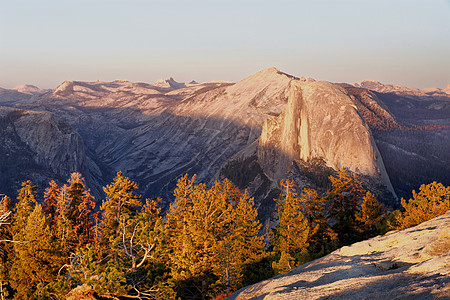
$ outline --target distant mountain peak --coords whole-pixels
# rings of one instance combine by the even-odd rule
[[[450,94],[450,82],[442,91],[448,94]]]
[[[53,92],[54,95],[60,95],[60,94],[73,92],[74,81],[68,81],[66,80],[58,86]]]
[[[391,93],[396,94],[402,96],[427,97],[428,95],[423,91],[419,89],[393,84],[384,84],[378,81],[374,80],[363,80],[363,81],[352,84],[353,86],[370,90],[381,93]]]
[[[155,86],[166,88],[168,88],[177,89],[186,87],[186,84],[184,83],[180,83],[176,81],[175,81],[173,77],[168,78],[170,79],[158,79],[155,84]]]
[[[48,90],[42,89],[36,86],[32,85],[22,84],[24,85],[20,85],[12,89],[13,90],[15,90],[21,93],[32,95],[38,94],[42,94],[48,91],[50,90]]]

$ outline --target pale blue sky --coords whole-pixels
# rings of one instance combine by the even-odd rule
[[[293,75],[337,82],[352,82],[369,79],[421,88],[435,86],[443,88],[450,80],[450,0],[363,0],[293,1],[211,0],[207,1],[81,0],[0,0],[0,87],[10,88],[25,83],[52,89],[64,80],[107,81],[118,79],[145,82],[151,82],[172,76],[178,81],[199,81],[220,80],[237,81],[262,69],[273,66]]]

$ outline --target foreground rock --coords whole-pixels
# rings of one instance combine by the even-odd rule
[[[326,256],[299,267],[287,273],[242,289],[229,297],[229,299],[450,299],[450,211],[447,214],[411,228],[377,237],[342,248]]]
[[[97,295],[92,287],[86,284],[82,284],[84,285],[79,286],[74,289],[66,296],[66,300],[95,300],[99,299]]]

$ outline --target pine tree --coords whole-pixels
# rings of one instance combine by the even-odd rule
[[[277,205],[277,211],[279,224],[272,231],[271,244],[276,252],[280,254],[285,253],[284,257],[280,257],[280,261],[273,264],[274,269],[278,269],[282,272],[295,267],[307,261],[307,247],[309,246],[308,241],[310,234],[309,222],[302,213],[302,202],[300,198],[298,198],[294,188],[294,182],[290,180],[287,180],[280,183],[285,189],[284,194],[278,199],[276,199]],[[287,266],[285,263],[290,261],[291,258],[287,259],[288,255],[294,259],[294,265],[288,264]],[[283,266],[281,269],[279,264],[283,262]]]
[[[363,225],[363,234],[365,238],[375,235],[377,230],[376,226],[381,224],[383,220],[384,216],[384,208],[382,204],[379,204],[375,196],[369,191],[367,191],[362,203],[360,212],[356,214],[356,220]]]
[[[67,185],[63,185],[59,190],[56,200],[56,211],[57,215],[55,231],[55,236],[58,242],[58,248],[61,253],[61,257],[68,257],[71,253],[75,251],[78,241],[75,231],[73,229],[74,226],[72,220],[69,219],[69,214],[70,196],[68,192],[69,188]]]
[[[304,214],[308,221],[310,227],[309,248],[309,253],[312,259],[322,256],[334,250],[337,246],[337,235],[331,228],[325,215],[325,206],[327,199],[318,195],[317,191],[313,189],[305,188],[300,197],[300,201],[302,202]]]
[[[261,258],[264,244],[262,238],[257,236],[261,226],[256,219],[256,211],[253,207],[253,200],[249,198],[247,194],[242,195],[239,190],[228,180],[218,181],[209,189],[203,184],[195,185],[195,176],[190,179],[186,175],[179,180],[175,193],[176,198],[174,204],[170,206],[166,219],[167,245],[172,277],[180,286],[184,284],[191,287],[186,287],[180,291],[179,297],[193,297],[186,295],[188,291],[197,297],[204,299],[207,295],[211,296],[226,290],[233,290],[240,286],[245,265]]]
[[[223,239],[218,242],[218,260],[215,264],[215,273],[220,276],[220,281],[226,288],[226,292],[229,293],[236,290],[242,286],[243,278],[246,266],[251,264],[260,260],[265,256],[264,247],[264,237],[258,234],[262,226],[257,219],[257,212],[253,204],[253,198],[249,198],[247,192],[240,195],[239,199],[231,201],[235,202],[231,216],[232,223],[226,228],[227,232]]]
[[[120,233],[113,245],[118,255],[118,260],[114,264],[117,269],[125,274],[126,281],[130,286],[129,294],[138,297],[154,297],[158,290],[154,288],[157,283],[153,274],[158,272],[160,268],[160,257],[163,227],[158,204],[161,200],[159,197],[152,199],[146,199],[146,202],[141,211],[133,216],[129,217],[122,216],[119,227]],[[114,294],[116,291],[110,291]]]
[[[178,180],[177,186],[174,192],[175,199],[173,204],[170,205],[166,218],[167,246],[170,252],[169,256],[171,265],[171,269],[175,280],[183,280],[191,277],[191,276],[187,267],[190,263],[190,259],[193,255],[193,248],[192,241],[190,237],[189,226],[188,222],[192,221],[193,199],[192,193],[193,194],[196,187],[195,184],[195,174],[189,181],[187,174]]]
[[[118,237],[120,233],[119,229],[122,218],[129,219],[136,214],[142,204],[139,200],[141,196],[135,194],[135,190],[138,188],[137,184],[126,177],[119,171],[114,179],[113,183],[103,188],[106,194],[106,198],[103,202],[101,208],[104,211],[102,223],[102,239],[101,243],[107,252],[110,251],[111,243]]]
[[[295,264],[295,259],[288,253],[290,252],[282,251],[280,257],[280,258],[277,262],[273,261],[272,268],[278,273],[285,273],[291,270],[297,266],[296,262]]]
[[[94,198],[86,187],[84,181],[80,173],[74,172],[68,181],[69,186],[67,192],[69,199],[67,210],[67,218],[73,225],[73,229],[78,240],[78,246],[85,245],[93,241],[93,234],[92,211],[95,207]]]
[[[359,232],[359,228],[356,219],[356,214],[359,213],[360,205],[365,193],[362,187],[361,182],[344,170],[340,169],[339,168],[337,177],[331,176],[329,177],[333,187],[329,190],[326,198],[331,202],[328,212],[329,218],[333,220],[336,223],[331,228],[338,234],[339,242],[344,245],[348,245],[361,239]]]
[[[57,184],[54,180],[53,180],[49,182],[49,187],[45,189],[44,198],[44,202],[43,209],[45,214],[46,214],[48,222],[49,222],[50,228],[54,228],[56,226],[57,220],[57,200],[59,192],[59,188]]]
[[[434,182],[427,185],[421,185],[418,193],[413,189],[413,198],[407,202],[402,197],[401,202],[404,212],[396,215],[396,222],[398,225],[397,229],[401,229],[411,227],[446,213],[450,208],[450,187],[446,187],[440,183]]]
[[[11,292],[10,288],[9,283],[11,264],[12,260],[14,256],[14,250],[12,241],[13,239],[13,235],[11,225],[11,214],[13,207],[12,199],[4,195],[0,203],[0,270],[0,299],[4,299],[9,296]]]
[[[12,286],[16,291],[15,297],[18,299],[27,299],[36,298],[42,288],[56,278],[55,274],[58,266],[54,266],[52,238],[49,227],[45,219],[45,215],[42,209],[41,205],[37,204],[32,212],[29,216],[25,225],[20,232],[15,235],[16,240],[23,242],[14,244],[15,252],[15,256],[13,265],[11,271],[11,280]]]
[[[30,180],[29,180],[22,183],[22,187],[19,191],[19,194],[17,198],[18,201],[15,207],[13,214],[13,227],[12,229],[14,233],[20,232],[25,226],[27,222],[28,217],[34,209],[37,202],[35,194],[36,192],[37,186],[33,186]]]
[[[13,204],[11,198],[5,195],[0,201],[0,239],[1,241],[6,240],[11,240],[12,238],[11,225],[11,213],[13,209]],[[3,250],[1,243],[0,244],[0,255],[2,254]]]
[[[83,191],[82,200],[78,208],[79,213],[78,218],[78,224],[77,228],[79,242],[79,246],[94,242],[94,234],[93,221],[96,217],[93,212],[93,210],[95,207],[94,197],[90,193],[90,189],[84,189]]]

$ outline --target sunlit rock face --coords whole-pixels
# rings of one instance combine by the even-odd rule
[[[287,170],[294,160],[302,159],[306,161],[315,158],[322,158],[332,169],[345,168],[356,173],[382,179],[386,186],[392,189],[381,158],[369,129],[353,102],[345,90],[333,84],[326,82],[309,82],[297,80],[291,83],[288,105],[280,116],[267,119],[263,127],[258,148],[258,159],[266,175],[273,180],[283,179]]]
[[[287,273],[255,284],[244,288],[231,295],[228,300],[260,299],[272,300],[279,299],[450,299],[450,252],[448,239],[450,232],[450,212],[444,215],[410,228],[380,236],[339,249],[323,257],[298,267]]]

